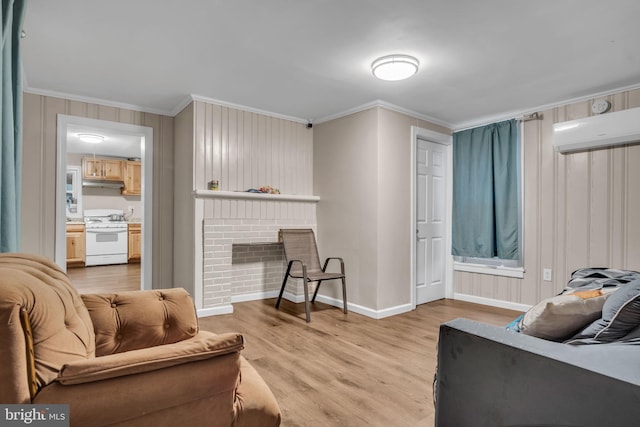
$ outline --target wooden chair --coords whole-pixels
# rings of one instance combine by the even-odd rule
[[[331,257],[326,259],[322,268],[320,262],[314,233],[312,229],[281,229],[279,235],[280,239],[283,243],[287,267],[280,292],[275,307],[279,307],[286,284],[289,277],[303,279],[305,300],[306,322],[310,322],[310,306],[308,290],[308,285],[311,281],[317,283],[311,302],[315,302],[318,291],[322,282],[328,280],[341,279],[342,283],[343,302],[344,306],[343,311],[346,315],[347,313],[346,279],[343,258]],[[327,272],[326,270],[330,260],[336,260],[340,262],[341,272]]]

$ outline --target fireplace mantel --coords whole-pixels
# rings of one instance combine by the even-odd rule
[[[204,198],[232,199],[253,200],[276,201],[310,202],[315,203],[320,200],[319,196],[278,194],[258,193],[254,193],[243,191],[232,191],[210,190],[195,190],[194,194],[196,198]]]

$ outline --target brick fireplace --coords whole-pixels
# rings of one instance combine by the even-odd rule
[[[197,192],[196,198],[204,204],[202,223],[202,309],[207,313],[217,313],[232,312],[232,303],[237,302],[277,297],[280,288],[285,267],[282,245],[278,241],[278,231],[282,228],[311,228],[316,230],[316,204],[319,198],[312,196],[291,196],[202,190]],[[302,285],[297,281],[288,281],[285,297],[296,302],[303,300]]]

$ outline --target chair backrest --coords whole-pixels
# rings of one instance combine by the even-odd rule
[[[280,229],[280,238],[283,244],[286,259],[287,263],[292,260],[300,260],[304,262],[307,267],[307,272],[314,272],[321,271],[321,266],[319,257],[314,233],[312,229]],[[290,273],[292,276],[300,276],[302,272],[301,266],[295,262]]]
[[[87,309],[66,275],[54,264],[46,258],[25,254],[0,253],[0,362],[0,403],[29,403],[38,390],[53,381],[64,364],[75,360],[95,357],[95,337],[92,323]]]

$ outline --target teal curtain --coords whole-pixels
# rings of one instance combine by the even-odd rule
[[[0,252],[17,252],[20,247],[21,168],[22,158],[22,77],[19,45],[21,37],[26,1],[20,0],[2,0],[2,8],[1,61],[0,65],[2,81],[0,97],[0,124],[1,136],[0,159]]]
[[[517,123],[515,119],[453,133],[453,194],[452,255],[486,258],[498,258],[511,260],[519,258],[518,225],[518,162]]]

